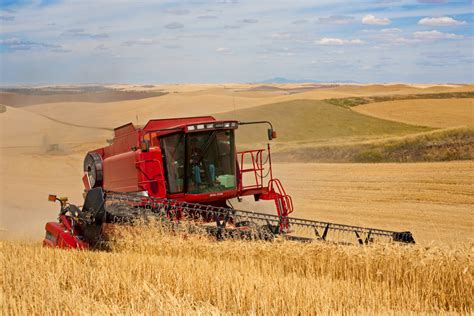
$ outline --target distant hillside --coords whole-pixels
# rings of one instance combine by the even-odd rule
[[[268,84],[280,84],[301,83],[323,83],[327,82],[334,83],[356,83],[355,81],[349,80],[328,80],[324,81],[311,79],[296,79],[296,80],[284,78],[285,77],[273,77],[275,78],[268,79],[261,81],[255,83]]]
[[[99,86],[84,86],[71,88],[66,87],[30,88],[0,88],[0,104],[16,107],[20,107],[38,104],[62,102],[82,102],[101,103],[128,100],[136,100],[160,96],[167,94],[167,92],[161,91],[125,91]]]

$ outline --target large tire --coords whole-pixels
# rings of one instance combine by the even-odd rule
[[[90,188],[102,187],[103,181],[103,164],[102,157],[98,153],[94,152],[89,152],[86,156],[84,160],[84,171],[88,176],[90,184]]]

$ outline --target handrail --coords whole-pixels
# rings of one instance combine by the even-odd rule
[[[257,149],[253,150],[249,150],[236,153],[240,156],[240,160],[239,169],[241,181],[239,185],[239,190],[252,189],[260,189],[264,188],[264,173],[265,167],[263,161],[263,151],[266,149]],[[254,180],[250,185],[245,185],[243,175],[245,173],[253,173]],[[250,161],[246,162],[246,157],[250,157]]]

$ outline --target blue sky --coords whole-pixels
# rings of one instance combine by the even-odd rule
[[[361,82],[411,82],[416,83],[473,82],[473,0],[376,0],[372,1],[304,0],[281,1],[273,0],[127,1],[123,0],[69,1],[54,0],[42,1],[26,1],[0,0],[0,84],[111,83],[183,83],[254,82],[276,77],[327,81],[346,80]]]

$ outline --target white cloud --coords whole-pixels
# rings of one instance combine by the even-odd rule
[[[353,39],[355,40],[350,40],[349,43],[352,44],[361,45],[359,44],[363,44],[366,43],[359,39]]]
[[[167,13],[177,15],[186,15],[190,13],[190,11],[186,9],[182,9],[176,8],[178,9],[169,9],[164,11]]]
[[[301,20],[294,20],[292,23],[292,24],[297,25],[305,24],[308,23],[308,20],[304,19],[299,19]]]
[[[16,20],[15,19],[15,17],[13,16],[0,15],[0,21],[5,21],[5,22],[9,21],[8,22]]]
[[[101,39],[107,38],[110,36],[106,33],[103,33],[93,34],[85,32],[85,30],[81,28],[72,28],[74,29],[69,29],[60,34],[62,35],[60,36],[71,37],[80,37],[84,38]]]
[[[73,51],[69,49],[59,48],[54,48],[56,49],[51,49],[51,52],[58,53],[68,53]]]
[[[354,18],[350,16],[336,15],[332,15],[334,16],[324,17],[320,17],[317,19],[317,23],[326,24],[331,24],[340,25],[352,23],[354,20]]]
[[[373,15],[367,15],[362,18],[362,22],[363,24],[376,25],[387,25],[391,23],[391,20],[387,18],[379,18]]]
[[[150,45],[157,44],[157,41],[151,38],[137,38],[139,39],[130,40],[123,43],[124,46],[145,45]]]
[[[453,19],[453,18],[446,16],[443,17],[425,18],[420,19],[418,22],[419,25],[434,26],[457,26],[466,24],[466,22]]]
[[[96,52],[97,51],[105,51],[109,50],[109,48],[103,44],[101,44],[95,47]]]
[[[413,33],[414,38],[424,40],[428,40],[449,39],[461,39],[464,37],[461,35],[459,35],[451,33],[446,33],[440,32],[436,30],[431,30],[433,31],[421,31]]]
[[[385,28],[387,29],[382,29],[381,32],[390,34],[397,33],[401,32],[401,29],[397,28]]]
[[[165,28],[170,29],[180,29],[184,27],[185,26],[181,23],[177,22],[172,22],[165,25]]]
[[[224,54],[228,54],[232,52],[233,51],[229,48],[223,47],[218,47],[220,48],[216,48],[216,52]]]
[[[197,19],[204,20],[211,20],[218,19],[218,17],[213,15],[200,15],[202,16],[198,16]]]
[[[10,38],[0,39],[0,45],[5,46],[8,52],[9,51],[27,51],[35,49],[43,48],[50,49],[62,49],[61,45],[52,44],[41,42],[36,42],[28,40],[24,40],[19,38],[13,37]]]
[[[320,39],[315,41],[316,44],[323,45],[357,45],[364,44],[364,42],[362,40],[358,39],[348,40],[336,38],[322,38]]]
[[[379,47],[395,46],[413,44],[420,42],[420,40],[412,37],[407,38],[402,34],[402,30],[398,28],[387,28],[381,30],[376,34],[374,38],[378,41],[380,45]]]
[[[272,39],[279,40],[287,40],[292,38],[291,34],[286,32],[281,32],[279,33],[273,33],[271,36]]]
[[[394,44],[409,44],[416,43],[416,40],[403,37],[397,37],[393,39],[390,41]]]
[[[241,20],[241,22],[250,24],[257,23],[258,23],[258,19],[248,18]]]

